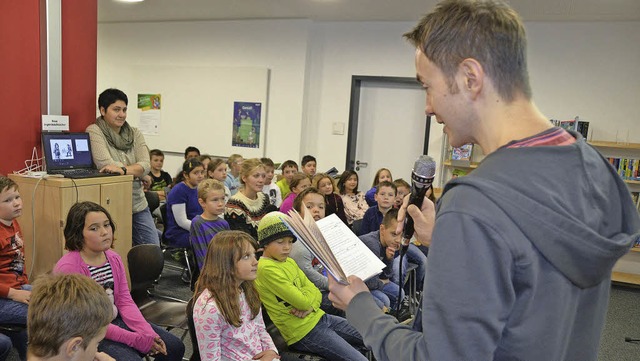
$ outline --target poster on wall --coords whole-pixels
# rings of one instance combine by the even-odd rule
[[[161,107],[161,94],[138,94],[138,105],[137,107],[141,112],[138,125],[138,129],[144,134],[151,135],[158,135],[160,131]]]
[[[234,104],[233,115],[232,146],[251,148],[259,148],[260,144],[261,118],[261,103],[251,102],[236,102]]]

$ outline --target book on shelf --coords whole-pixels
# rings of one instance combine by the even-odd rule
[[[282,220],[296,237],[319,261],[337,281],[343,284],[348,284],[348,276],[354,275],[365,280],[381,273],[385,265],[334,213],[316,222],[308,211],[303,219],[296,210],[291,210],[288,217]]]
[[[640,159],[619,158],[613,157],[608,157],[607,159],[621,177],[626,180],[633,180],[637,181],[640,180]]]
[[[471,159],[473,147],[473,143],[469,143],[463,145],[459,147],[452,147],[451,154],[451,158],[452,162],[455,161],[465,161],[469,162]]]
[[[456,178],[458,177],[465,176],[469,173],[468,169],[464,169],[456,168],[452,170],[452,178]]]
[[[577,115],[574,119],[566,120],[560,120],[552,119],[550,120],[553,125],[563,128],[563,129],[575,131],[579,133],[586,139],[588,139],[589,122],[581,120]]]

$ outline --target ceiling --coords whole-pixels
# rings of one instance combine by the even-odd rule
[[[159,21],[262,19],[309,19],[317,21],[416,21],[436,4],[437,0],[146,0],[140,3],[125,3],[114,0],[98,0],[98,21],[103,23],[108,22],[136,22]],[[508,0],[525,21],[640,21],[640,0]]]

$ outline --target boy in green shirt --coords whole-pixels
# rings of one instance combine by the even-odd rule
[[[326,359],[350,361],[367,359],[351,345],[363,347],[362,336],[343,318],[327,314],[320,309],[321,293],[289,256],[292,244],[296,239],[283,221],[287,216],[280,212],[271,212],[262,218],[258,227],[258,237],[260,245],[264,252],[258,263],[258,274],[255,283],[262,302],[270,317],[291,349],[318,354]]]

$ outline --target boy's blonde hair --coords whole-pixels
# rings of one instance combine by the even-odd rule
[[[234,154],[230,155],[227,161],[227,163],[231,168],[231,165],[237,161],[238,159],[242,159],[243,158],[242,155],[238,154]]]
[[[1,175],[0,176],[0,193],[1,193],[9,189],[13,189],[17,191],[18,189],[18,185],[11,179],[5,176]]]
[[[95,338],[101,330],[109,324],[114,316],[111,302],[105,291],[97,282],[86,276],[77,274],[61,274],[57,275],[45,275],[38,278],[34,283],[29,305],[27,323],[29,352],[38,357],[52,357],[57,355],[61,346],[67,341],[75,337],[82,337],[82,346],[85,350],[91,340]]]
[[[201,182],[197,185],[198,198],[205,201],[210,191],[221,191],[224,195],[225,189],[223,183],[217,180],[213,179],[206,179]]]

